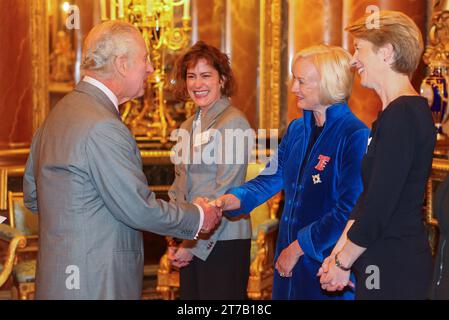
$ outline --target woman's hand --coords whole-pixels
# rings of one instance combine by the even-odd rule
[[[224,211],[233,210],[239,209],[241,205],[240,200],[235,196],[231,194],[225,194],[210,202],[210,204]]]
[[[293,269],[303,252],[297,240],[296,240],[282,251],[279,256],[276,262],[275,267],[281,277],[291,277]]]
[[[330,292],[339,291],[343,290],[348,285],[353,288],[355,287],[353,283],[349,280],[350,274],[350,270],[346,271],[336,266],[335,261],[335,255],[331,255],[324,260],[322,266],[317,274],[320,278],[321,288]]]
[[[179,267],[179,268],[187,266],[193,258],[193,254],[188,250],[181,246],[179,247],[169,247],[168,250],[168,258],[174,266]]]

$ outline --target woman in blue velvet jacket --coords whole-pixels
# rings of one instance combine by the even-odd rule
[[[368,128],[352,114],[346,102],[350,94],[353,81],[353,75],[350,70],[350,54],[338,47],[320,45],[308,48],[298,53],[292,65],[293,81],[291,92],[297,97],[297,106],[303,110],[303,117],[294,121],[290,124],[275,156],[261,175],[239,187],[230,189],[227,194],[215,200],[215,204],[223,209],[228,216],[235,216],[249,212],[281,190],[285,190],[285,207],[281,218],[275,258],[276,266],[273,288],[273,299],[353,299],[354,295],[351,289],[332,294],[322,290],[316,274],[324,258],[328,256],[343,230],[353,206],[362,191],[361,170],[361,161],[366,149],[369,133]],[[270,167],[277,165],[275,174],[270,173]]]

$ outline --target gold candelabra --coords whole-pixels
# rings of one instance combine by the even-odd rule
[[[167,105],[165,90],[167,83],[166,78],[167,56],[188,46],[190,39],[190,0],[100,0],[102,21],[118,19],[129,22],[139,28],[146,42],[155,72],[149,77],[147,87],[143,98],[127,102],[121,107],[122,119],[128,126],[142,147],[157,147],[164,146],[168,141],[170,131],[178,126],[180,121],[176,121],[176,115],[182,113],[174,107]],[[188,115],[192,110],[184,110]]]

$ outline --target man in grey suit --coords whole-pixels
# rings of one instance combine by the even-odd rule
[[[146,80],[153,71],[144,40],[137,29],[125,22],[110,21],[94,27],[85,40],[82,67],[86,76],[76,87],[57,104],[33,139],[24,177],[24,201],[28,208],[39,213],[40,226],[36,281],[36,299],[140,299],[143,271],[143,243],[141,230],[187,239],[194,239],[200,231],[209,232],[220,221],[221,211],[200,199],[194,204],[175,204],[156,199],[154,193],[150,190],[142,168],[140,153],[132,135],[120,119],[117,105],[143,94]]]

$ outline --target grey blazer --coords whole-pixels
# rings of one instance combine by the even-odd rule
[[[185,121],[180,128],[189,132],[191,137],[190,150],[190,164],[175,164],[175,180],[169,191],[169,196],[172,201],[179,204],[193,201],[197,196],[206,197],[212,200],[222,195],[229,189],[243,184],[245,180],[248,158],[244,156],[244,164],[208,164],[202,163],[192,164],[192,156],[194,151],[193,122],[198,116],[198,110],[195,115]],[[188,247],[191,252],[200,259],[206,260],[218,240],[246,239],[251,238],[251,222],[249,216],[242,218],[230,220],[224,216],[221,222],[214,232],[198,240],[189,241]],[[244,114],[238,109],[230,105],[230,101],[226,98],[222,98],[215,103],[201,120],[201,132],[217,130],[223,138],[223,149],[225,148],[225,129],[251,129]],[[206,149],[216,142],[211,134],[206,141],[200,141],[202,150]],[[236,153],[237,144],[235,142],[232,152]],[[244,144],[246,150],[238,150],[246,153],[248,145]]]
[[[148,187],[147,179],[142,171],[142,164],[139,151],[133,136],[122,122],[113,104],[101,90],[84,81],[58,103],[34,136],[24,176],[24,202],[28,208],[39,213],[40,226],[36,281],[36,299],[140,299],[143,274],[143,243],[141,230],[188,239],[193,239],[199,227],[199,212],[195,206],[185,203],[177,205],[158,200]]]

